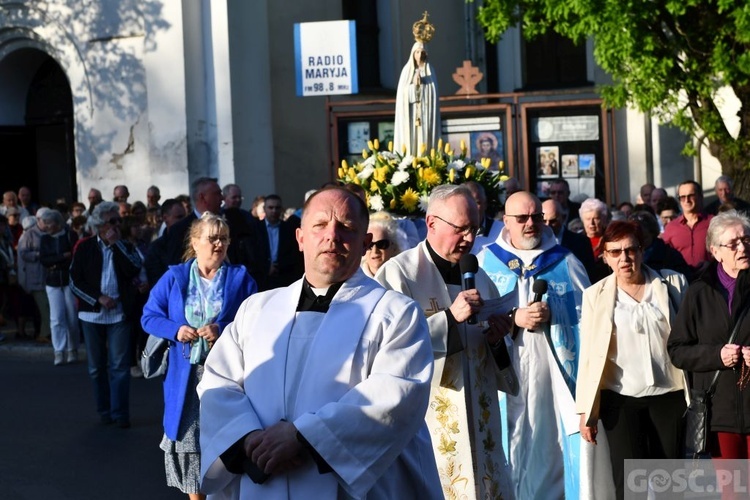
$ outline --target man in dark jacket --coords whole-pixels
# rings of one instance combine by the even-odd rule
[[[76,246],[70,270],[70,288],[79,299],[79,313],[87,351],[89,375],[93,382],[97,407],[102,423],[109,424],[115,422],[122,428],[130,428],[129,405],[131,325],[128,316],[133,313],[132,306],[134,298],[133,281],[140,271],[141,259],[135,248],[120,236],[119,204],[114,202],[101,202],[94,210],[89,219],[89,225],[97,235],[80,241]]]

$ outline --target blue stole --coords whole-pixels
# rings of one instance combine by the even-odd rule
[[[488,251],[485,256],[483,267],[502,295],[517,291],[518,279],[533,277],[537,279],[545,279],[548,283],[548,290],[543,299],[549,304],[551,313],[549,329],[556,359],[561,373],[572,395],[575,396],[575,388],[577,371],[579,336],[579,313],[583,294],[576,290],[571,278],[566,259],[569,251],[561,246],[557,245],[539,255],[528,267],[524,266],[519,258],[496,243],[487,246]],[[525,306],[526,298],[518,297],[518,306]]]
[[[579,349],[579,313],[582,301],[582,291],[577,290],[571,278],[566,258],[570,252],[562,246],[557,245],[537,256],[530,266],[525,266],[516,255],[494,243],[486,247],[482,267],[493,281],[502,296],[511,293],[518,294],[518,280],[530,278],[543,279],[548,282],[548,290],[542,300],[548,302],[550,309],[550,325],[544,327],[549,329],[549,334],[559,369],[571,394],[575,399],[575,390]],[[567,435],[563,432],[562,442],[565,476],[565,498],[578,498],[580,491],[580,434]],[[506,416],[503,420],[502,438],[504,447],[510,454],[507,420],[507,406],[504,393],[499,393],[502,414]],[[517,297],[518,306],[525,306],[527,297]]]

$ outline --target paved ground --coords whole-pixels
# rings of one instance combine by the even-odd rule
[[[165,484],[162,452],[158,446],[161,438],[163,402],[160,380],[133,379],[131,387],[131,428],[126,430],[100,424],[94,407],[93,392],[86,371],[85,362],[55,367],[52,363],[52,348],[27,341],[14,341],[12,332],[0,347],[0,433],[0,498],[19,500],[103,500],[186,499],[185,495]]]

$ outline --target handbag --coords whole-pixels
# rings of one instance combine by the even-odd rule
[[[169,341],[163,338],[152,335],[149,335],[141,357],[140,363],[144,378],[148,379],[158,377],[166,374],[168,363]]]
[[[706,390],[690,389],[690,403],[687,408],[684,415],[685,419],[685,450],[687,454],[693,458],[698,458],[699,455],[708,453],[708,436],[710,425],[710,404],[721,370],[717,370],[708,389]],[[732,345],[741,324],[749,309],[745,307],[735,324],[732,333],[727,343]]]

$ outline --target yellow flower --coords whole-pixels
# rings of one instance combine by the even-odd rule
[[[377,148],[374,147],[373,141],[369,140],[368,139],[367,144],[369,149],[373,151]]]
[[[379,167],[374,170],[373,176],[374,180],[375,180],[382,183],[386,182],[386,176],[388,169],[388,167]]]
[[[426,152],[427,148],[427,145],[423,143],[421,144],[420,145],[420,156],[424,156]]]
[[[350,167],[348,170],[347,175],[351,178],[356,177],[356,173],[354,169],[355,168]]]
[[[502,172],[504,169],[504,162],[503,160],[499,160],[498,163],[498,167],[500,172]]]
[[[379,141],[376,137],[373,142],[374,148],[375,150],[379,150],[379,145],[380,147]]]
[[[462,139],[460,142],[460,148],[463,155],[465,155],[467,151],[465,140]]]
[[[491,164],[491,159],[489,158],[482,158],[481,161],[481,165],[486,168],[489,168]]]
[[[396,209],[397,203],[395,198],[391,200],[389,204],[390,209],[392,210]]]
[[[388,151],[392,152],[393,150],[393,141],[389,141],[388,144]]]
[[[443,141],[441,137],[438,142],[437,149],[439,151],[443,150]]]
[[[452,155],[452,153],[450,143],[445,143],[445,146],[444,151],[446,155]]]
[[[453,183],[455,178],[455,171],[454,169],[450,169],[449,172],[449,177],[450,183]]]
[[[338,178],[340,179],[344,178],[345,174],[345,169],[340,167],[338,170]]]
[[[412,163],[412,167],[416,169],[417,168],[418,162],[417,157],[414,157]]]
[[[433,186],[437,185],[441,183],[441,177],[439,173],[435,171],[436,170],[432,168],[428,168],[423,170],[422,177],[429,186]]]
[[[374,180],[372,180],[370,186],[370,191],[373,192],[379,191],[378,183]]]
[[[407,149],[407,147],[405,143],[403,144],[402,145],[402,155],[406,155]]]
[[[348,170],[348,164],[346,160],[347,159],[342,159],[341,162],[341,166],[344,170]]]
[[[407,211],[411,212],[415,210],[419,201],[419,196],[412,188],[408,188],[401,196],[400,200],[402,205]]]
[[[369,155],[368,154],[366,149],[363,149],[362,151],[362,155],[364,159],[367,159]]]
[[[510,178],[506,175],[502,175],[499,177],[499,181],[502,182],[504,182],[508,180]]]
[[[430,152],[430,158],[435,159],[436,152],[435,148],[432,148]]]
[[[474,172],[475,168],[471,166],[467,166],[465,170],[465,175],[466,179],[470,179],[471,177]]]

